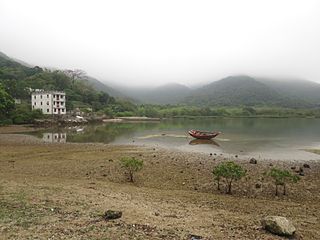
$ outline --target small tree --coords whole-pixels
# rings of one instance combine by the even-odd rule
[[[143,165],[143,160],[136,159],[135,157],[123,157],[121,160],[121,165],[128,171],[129,179],[130,182],[134,182],[134,177],[133,179],[134,172],[136,172],[142,169]]]
[[[287,170],[275,168],[273,168],[268,172],[265,174],[273,179],[276,187],[276,191],[275,195],[278,196],[278,187],[279,185],[283,186],[283,195],[286,195],[286,183],[289,182],[293,182],[295,183],[300,180],[299,176],[295,175],[291,173]]]
[[[239,180],[244,176],[246,175],[246,171],[239,165],[231,161],[229,162],[225,162],[220,164],[214,168],[212,172],[215,177],[215,180],[217,180],[218,186],[218,190],[220,190],[220,182],[221,178],[224,178],[226,180],[227,184],[227,193],[230,194],[231,194],[232,184],[233,181],[235,181]]]

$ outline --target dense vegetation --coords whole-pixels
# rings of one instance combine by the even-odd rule
[[[109,106],[99,113],[103,114],[104,113],[110,116],[116,116],[120,117],[131,116],[137,116],[158,117],[162,118],[181,117],[271,117],[275,118],[292,117],[320,117],[320,109],[313,108],[311,109],[303,109],[305,108],[298,109],[275,107],[248,107],[244,106],[234,107],[202,107],[183,105],[153,105],[147,104],[139,105],[135,105],[129,102],[119,102],[119,105],[115,106]]]
[[[86,109],[95,111],[99,111],[108,105],[113,106],[117,106],[116,100],[105,92],[96,91],[85,79],[85,77],[82,72],[77,70],[73,71],[66,71],[43,69],[39,67],[27,67],[14,61],[2,54],[0,56],[0,75],[1,95],[3,99],[1,103],[6,105],[1,107],[1,122],[10,123],[23,123],[32,122],[37,117],[41,116],[40,112],[36,111],[32,112],[30,102],[30,89],[59,90],[65,91],[68,99],[67,104],[67,111],[78,107],[79,108]],[[22,101],[21,105],[13,105],[14,99],[18,99]],[[118,108],[112,107],[116,110]]]
[[[31,67],[23,65],[0,53],[0,123],[32,123],[35,118],[43,117],[39,111],[31,111],[30,100],[30,89],[59,90],[65,91],[67,96],[67,111],[77,108],[85,112],[92,112],[98,115],[110,117],[141,116],[166,118],[177,117],[198,117],[202,116],[219,117],[320,117],[320,110],[309,103],[291,98],[283,97],[265,84],[248,77],[230,77],[208,85],[204,88],[197,91],[193,91],[193,95],[176,105],[169,105],[136,104],[123,98],[117,100],[105,91],[109,90],[119,96],[119,94],[111,88],[106,87],[100,82],[86,75],[80,70],[67,70],[67,71],[44,69],[37,66]],[[192,91],[179,85],[167,85],[166,87],[153,91],[152,95],[159,93],[167,99],[173,99],[178,100],[175,95],[184,95]],[[14,104],[14,99],[20,99],[22,104]],[[317,88],[312,84],[313,89]],[[277,103],[281,107],[276,107]]]
[[[301,98],[295,97],[291,95],[282,94],[274,88],[251,77],[245,76],[231,76],[209,84],[201,88],[196,90],[188,97],[182,100],[182,102],[192,105],[201,106],[270,106],[276,107],[275,106],[295,108],[313,107],[317,105],[313,102],[306,101]],[[319,94],[320,92],[320,84],[319,86]]]

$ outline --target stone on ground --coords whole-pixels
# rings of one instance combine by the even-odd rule
[[[284,217],[278,216],[268,216],[263,219],[262,220],[261,222],[264,229],[274,234],[282,236],[291,236],[295,233],[296,229],[290,221]]]
[[[104,219],[106,220],[110,220],[117,219],[122,217],[122,212],[120,211],[107,210],[104,215]]]

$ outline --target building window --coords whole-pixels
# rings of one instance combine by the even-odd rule
[[[54,108],[54,112],[56,112],[56,110],[58,109]]]
[[[36,96],[34,96],[34,99],[36,99]]]
[[[36,102],[34,102],[34,105],[36,105]]]
[[[55,95],[52,96],[55,98]]]
[[[61,106],[63,106],[63,102],[61,102]]]
[[[54,105],[56,104],[55,100],[54,103],[53,101]]]
[[[42,95],[40,95],[41,100],[42,99]]]
[[[47,100],[47,105],[49,105],[49,102]]]
[[[64,112],[64,109],[62,109],[62,112]]]
[[[40,105],[43,105],[42,101]]]
[[[49,109],[47,109],[47,114],[49,111]]]
[[[65,96],[61,95],[61,99],[63,99],[63,97]]]
[[[49,98],[49,95],[47,93],[47,98]]]

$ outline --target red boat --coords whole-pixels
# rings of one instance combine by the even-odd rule
[[[220,134],[222,132],[208,132],[196,130],[191,130],[187,132],[193,137],[199,139],[206,139],[206,140],[214,138]]]

